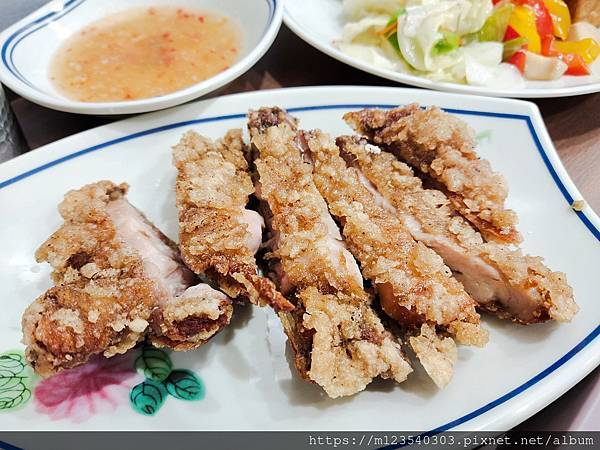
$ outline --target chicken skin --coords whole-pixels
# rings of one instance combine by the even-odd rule
[[[255,154],[254,162],[257,174],[257,192],[261,199],[271,237],[269,241],[270,252],[265,256],[274,264],[273,274],[281,288],[295,307],[294,311],[278,313],[295,355],[295,364],[302,377],[319,385],[332,398],[351,395],[361,391],[376,377],[389,378],[401,383],[412,370],[399,344],[385,327],[371,306],[372,297],[363,289],[363,282],[356,262],[348,251],[336,225],[329,214],[326,204],[313,183],[309,165],[304,163],[297,145],[293,119],[278,108],[264,108],[249,113],[249,127]]]
[[[442,191],[424,188],[422,182],[405,163],[397,160],[392,154],[381,151],[359,136],[340,136],[337,142],[345,159],[360,171],[361,181],[387,210],[395,213],[416,240],[423,243],[438,253],[467,291],[478,302],[480,307],[501,317],[525,324],[549,320],[570,321],[579,309],[573,299],[572,289],[567,283],[565,274],[552,271],[545,266],[541,258],[525,255],[518,248],[494,242],[485,242],[481,235],[455,209],[452,203]]]
[[[455,341],[469,345],[483,346],[487,341],[487,332],[480,327],[480,318],[475,309],[476,304],[450,272],[436,253],[414,239],[404,225],[391,213],[377,204],[377,199],[361,182],[356,170],[344,161],[334,140],[319,130],[303,133],[304,150],[312,164],[315,184],[327,202],[330,212],[342,225],[343,234],[349,249],[361,265],[362,273],[377,289],[383,310],[400,324],[409,336],[409,341],[418,358],[436,385],[443,387],[450,381],[456,356]]]
[[[231,300],[225,295],[198,281],[195,275],[183,265],[173,243],[125,199],[128,185],[102,181],[68,192],[58,209],[65,222],[36,252],[36,260],[49,262],[54,269],[52,275],[55,285],[30,305],[23,314],[23,332],[27,358],[38,374],[44,377],[84,363],[93,355],[113,356],[125,352],[147,337],[154,345],[182,349],[194,348],[205,342],[229,322],[232,311]]]
[[[173,162],[178,171],[176,186],[176,194],[180,228],[180,249],[184,262],[198,275],[205,275],[215,280],[221,290],[234,299],[247,300],[259,305],[270,304],[276,311],[293,309],[293,305],[280,294],[270,280],[259,275],[255,258],[262,242],[263,218],[256,212],[245,207],[254,189],[244,154],[245,147],[240,129],[229,131],[224,137],[216,142],[192,132],[187,132],[173,149]]]
[[[504,204],[508,191],[506,181],[502,175],[493,171],[488,161],[478,157],[475,150],[476,144],[475,133],[465,122],[435,107],[421,109],[416,103],[411,105],[390,110],[367,109],[345,114],[344,119],[354,130],[385,151],[389,151],[414,168],[438,188],[444,191],[456,210],[477,227],[486,239],[506,243],[519,243],[522,238],[516,228],[517,217],[514,211],[505,209]]]

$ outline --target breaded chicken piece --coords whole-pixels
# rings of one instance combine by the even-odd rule
[[[359,175],[355,169],[347,166],[334,141],[326,134],[318,130],[303,133],[305,152],[312,162],[314,182],[326,201],[332,214],[342,225],[343,234],[349,249],[360,263],[363,275],[372,282],[378,292],[383,310],[400,324],[411,336],[409,340],[412,348],[430,376],[439,387],[445,386],[451,379],[456,353],[454,341],[448,334],[460,343],[482,346],[487,342],[487,332],[480,327],[480,319],[475,309],[476,303],[464,290],[461,284],[451,276],[451,272],[436,253],[413,239],[406,227],[392,214],[377,204],[375,196],[360,182]]]
[[[101,354],[108,357],[125,352],[148,336],[155,345],[165,345],[177,349],[193,348],[203,343],[228,323],[232,312],[231,301],[227,296],[198,281],[194,274],[182,264],[173,243],[156,228],[124,198],[128,185],[102,181],[68,193],[58,209],[65,222],[36,252],[36,260],[49,262],[53,268],[52,278],[56,284],[29,306],[24,313],[22,322],[27,358],[39,375],[46,376],[84,363],[93,355]]]
[[[402,383],[412,370],[399,344],[385,328],[371,306],[371,298],[362,287],[362,278],[355,260],[346,249],[340,234],[312,180],[309,166],[303,162],[295,141],[296,133],[292,127],[294,121],[278,108],[265,108],[249,112],[249,128],[256,153],[255,166],[259,177],[257,190],[267,212],[271,251],[267,256],[274,264],[278,283],[295,306],[295,311],[278,313],[295,354],[295,365],[304,378],[321,386],[330,397],[348,396],[363,390],[375,377],[390,378]]]
[[[345,114],[344,119],[355,131],[368,138],[370,143],[380,146],[383,150],[391,152],[414,168],[444,191],[456,210],[477,227],[486,239],[500,242],[517,243],[521,241],[521,237],[516,228],[517,217],[514,211],[505,209],[504,205],[508,192],[506,181],[502,175],[493,171],[488,161],[479,158],[475,150],[476,144],[475,133],[465,122],[435,107],[421,109],[416,103],[411,105],[390,110],[367,109]]]
[[[433,189],[424,189],[421,180],[415,176],[411,168],[391,154],[381,151],[359,136],[341,136],[336,141],[346,161],[360,170],[361,182],[368,187],[380,204],[397,215],[415,239],[436,251],[453,271],[454,275],[482,308],[492,312],[498,316],[525,324],[553,320],[562,322],[571,320],[578,310],[564,273],[553,272],[544,265],[542,258],[525,255],[518,248],[493,242],[485,243],[481,236],[455,209],[443,192]]]
[[[249,300],[255,304],[270,304],[276,311],[293,309],[293,305],[280,294],[270,280],[258,275],[255,254],[260,247],[262,240],[263,218],[256,212],[245,208],[249,198],[254,191],[245,156],[241,130],[229,130],[224,138],[215,142],[194,132],[187,132],[173,149],[173,162],[178,171],[176,186],[176,194],[180,228],[180,249],[184,262],[198,275],[206,275],[214,279],[225,293],[235,299]]]

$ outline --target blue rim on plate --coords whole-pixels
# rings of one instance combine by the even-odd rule
[[[51,12],[26,24],[8,37],[0,50],[0,58],[2,63],[13,76],[23,83],[39,92],[44,93],[24,77],[16,65],[13,58],[14,51],[19,44],[21,42],[30,35],[68,14],[88,0],[67,0],[60,11]],[[270,24],[272,23],[278,0],[265,0],[269,7],[269,16],[266,29],[261,38],[268,32]]]
[[[574,347],[547,368],[517,387],[489,403],[469,413],[420,435],[421,436],[430,436],[449,430],[481,415],[504,403],[522,393],[542,380],[562,366],[592,342],[600,333],[600,324]],[[101,150],[119,143],[177,128],[198,124],[246,118],[245,113],[209,117],[173,123],[137,132],[76,151],[70,154],[54,160],[1,182],[0,189],[4,188],[54,166],[89,153]],[[446,111],[453,114],[492,117],[510,120],[520,120],[525,122],[540,155],[558,188],[569,205],[573,203],[573,198],[561,180],[544,149],[534,127],[530,116],[523,115],[469,110],[442,108]],[[301,112],[319,110],[373,108],[380,108],[389,109],[399,106],[388,104],[332,104],[287,108],[289,112]],[[590,231],[595,238],[600,242],[600,231],[582,211],[576,211],[578,217]],[[394,445],[381,448],[387,450],[400,448],[404,445]]]

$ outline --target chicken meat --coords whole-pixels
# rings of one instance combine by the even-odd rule
[[[337,226],[329,214],[326,203],[312,181],[310,166],[303,161],[296,139],[295,121],[279,108],[263,108],[249,113],[249,127],[254,151],[258,190],[270,234],[268,258],[274,267],[273,273],[277,282],[296,308],[291,312],[280,312],[279,316],[295,355],[295,364],[302,377],[321,386],[330,397],[352,395],[364,389],[375,377],[390,378],[402,383],[412,370],[397,340],[384,326],[372,306],[372,297],[363,289],[363,281],[357,263],[347,249]]]
[[[411,347],[436,385],[443,387],[450,381],[456,356],[455,342],[470,345],[483,346],[487,341],[487,332],[480,327],[480,318],[475,309],[476,304],[457,280],[453,278],[450,270],[436,253],[414,239],[406,228],[395,216],[379,204],[375,195],[360,182],[359,173],[342,158],[335,142],[330,136],[319,130],[302,133],[303,148],[312,165],[314,182],[326,201],[332,214],[342,225],[343,235],[350,251],[361,264],[362,274],[373,283],[378,292],[382,308],[388,315],[397,321],[408,334]]]
[[[181,350],[199,346],[228,324],[232,313],[231,300],[224,294],[199,281],[180,259],[175,245],[125,199],[128,185],[102,181],[68,192],[58,209],[65,222],[36,252],[38,262],[47,261],[53,268],[52,278],[55,284],[27,308],[22,318],[26,357],[39,375],[46,376],[84,363],[93,355],[111,356],[125,352],[147,337],[153,344]]]
[[[516,227],[517,217],[514,211],[505,208],[504,204],[508,193],[506,181],[502,175],[493,171],[488,161],[478,157],[475,149],[476,145],[475,133],[464,121],[435,107],[421,109],[416,103],[408,106],[389,110],[366,109],[344,115],[344,119],[354,130],[385,151],[391,152],[417,170],[425,178],[439,189],[444,191],[456,210],[477,227],[486,239],[500,242],[517,243],[521,241],[521,236]]]
[[[337,138],[337,143],[345,160],[358,169],[361,181],[373,194],[379,203],[398,217],[416,240],[423,243],[440,255],[466,290],[478,303],[480,307],[499,316],[525,324],[549,320],[570,321],[578,310],[565,274],[548,269],[541,258],[522,254],[520,249],[510,245],[484,241],[480,233],[456,211],[453,204],[442,191],[424,188],[421,179],[415,176],[411,168],[391,154],[382,151],[359,136],[342,136]]]
[[[276,311],[293,309],[293,305],[277,290],[271,280],[259,275],[255,255],[261,246],[264,221],[257,212],[246,208],[250,196],[254,190],[244,153],[245,148],[241,130],[231,130],[221,139],[215,142],[194,132],[187,132],[173,149],[173,162],[178,171],[176,183],[176,195],[180,228],[180,249],[184,262],[198,275],[205,275],[215,280],[221,290],[234,299],[247,300],[259,305],[270,304]]]

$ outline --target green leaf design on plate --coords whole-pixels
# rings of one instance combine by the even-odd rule
[[[152,380],[147,380],[133,387],[130,394],[130,402],[132,407],[135,411],[145,415],[154,415],[162,406],[167,396],[167,392],[163,384],[160,382]]]
[[[480,143],[484,141],[491,141],[492,135],[492,131],[490,130],[486,130],[481,132],[476,135],[476,140]]]
[[[23,405],[31,398],[32,380],[32,371],[26,363],[23,353],[15,350],[16,351],[8,351],[0,354],[0,411],[4,410],[13,409]]]
[[[167,353],[158,349],[151,347],[144,347],[141,354],[136,360],[135,365],[136,369],[144,375],[148,379],[159,381],[163,381],[170,375],[172,368],[172,363],[170,358]]]
[[[204,398],[205,394],[205,388],[203,383],[192,371],[181,369],[181,370],[173,370],[165,382],[166,388],[169,394],[179,399],[186,400],[200,400]]]

